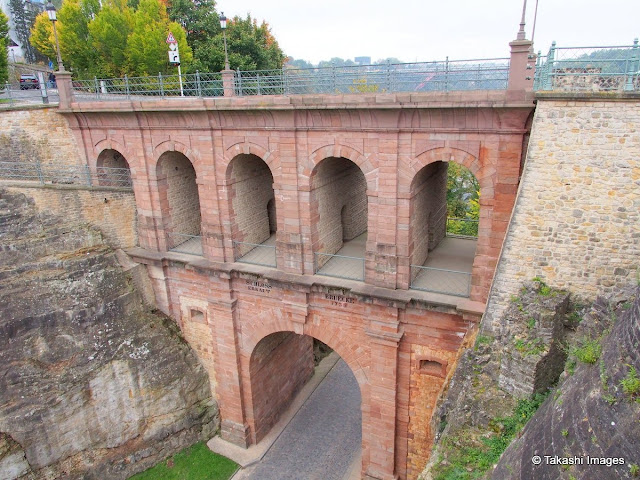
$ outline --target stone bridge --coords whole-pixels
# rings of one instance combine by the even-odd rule
[[[427,462],[437,420],[431,415],[463,348],[469,345],[484,309],[517,191],[533,109],[530,79],[525,79],[529,41],[512,42],[511,70],[508,90],[434,93],[275,96],[74,102],[69,75],[59,74],[60,112],[67,117],[90,167],[128,167],[131,172],[138,216],[139,247],[127,252],[134,260],[147,266],[159,308],[174,318],[210,374],[212,388],[221,408],[223,438],[243,446],[259,443],[313,372],[313,338],[334,349],[350,367],[360,387],[362,416],[362,477],[370,479],[415,478]],[[446,175],[448,162],[461,163],[474,174],[480,186],[480,220],[477,240],[446,238]]]

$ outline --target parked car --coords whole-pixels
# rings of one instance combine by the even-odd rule
[[[35,89],[39,89],[39,82],[37,76],[32,74],[22,74],[20,77],[20,90]]]

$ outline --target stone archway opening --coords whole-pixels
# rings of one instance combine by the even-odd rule
[[[312,245],[314,256],[314,273],[357,280],[364,280],[364,263],[368,225],[368,206],[366,178],[360,168],[350,160],[342,157],[328,157],[317,165],[311,175],[311,185]]]
[[[415,289],[466,297],[470,297],[471,287],[471,275],[477,245],[479,214],[479,183],[471,171],[464,166],[453,162],[438,161],[426,165],[415,176],[410,187],[410,236],[409,253],[411,269],[411,288]]]
[[[201,217],[200,202],[195,170],[190,160],[180,152],[170,151],[161,155],[157,165],[157,180],[161,211],[168,250],[198,255],[202,255],[201,226]]]
[[[330,347],[310,336],[296,334],[292,332],[278,332],[267,336],[258,343],[251,354],[250,366],[251,412],[248,416],[251,437],[254,443],[262,442],[282,416],[286,414],[288,424],[268,452],[284,450],[285,461],[291,458],[302,477],[306,474],[303,470],[328,472],[327,478],[342,478],[350,468],[360,468],[360,453],[362,442],[362,404],[360,387],[351,369]],[[265,457],[264,464],[254,468],[249,478],[264,478],[261,469],[268,473],[272,459]],[[294,407],[287,412],[294,402]]]
[[[131,188],[132,184],[129,164],[125,157],[118,151],[114,149],[105,149],[99,155],[96,162],[96,175],[99,186]]]
[[[277,224],[275,195],[273,187],[273,176],[269,167],[260,157],[252,154],[240,154],[233,158],[229,165],[227,172],[227,183],[229,191],[232,226],[232,234],[234,250],[234,260],[242,262],[276,267],[276,240]]]

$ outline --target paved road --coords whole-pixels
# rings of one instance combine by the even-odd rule
[[[342,480],[352,463],[359,453],[361,442],[361,430],[360,393],[357,381],[344,361],[339,360],[324,380],[311,395],[260,462],[247,468],[234,478],[245,480]]]

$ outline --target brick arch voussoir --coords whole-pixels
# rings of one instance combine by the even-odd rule
[[[259,145],[249,142],[239,142],[227,148],[224,153],[223,161],[220,167],[224,170],[225,174],[224,178],[229,181],[231,174],[230,166],[232,162],[238,155],[245,154],[249,154],[254,155],[262,160],[266,163],[270,170],[275,183],[279,183],[280,171],[280,159],[277,151],[270,151]]]
[[[315,327],[311,324],[306,324],[304,328],[304,334],[321,341],[337,352],[349,367],[356,378],[362,392],[363,387],[368,383],[367,369],[362,365],[358,359],[358,343],[350,338],[344,339],[345,333],[334,327],[322,328]],[[273,319],[267,322],[259,324],[255,324],[249,329],[243,329],[243,351],[250,359],[256,347],[261,340],[272,334],[282,332],[296,332],[292,322],[279,319]]]
[[[481,190],[489,192],[493,191],[492,179],[488,176],[484,175],[484,168],[479,159],[475,156],[461,149],[450,147],[441,147],[428,150],[420,154],[413,159],[405,169],[402,176],[408,184],[403,186],[403,190],[410,191],[411,185],[416,176],[421,169],[430,164],[438,161],[453,162],[460,164],[470,170],[478,180]]]
[[[160,143],[154,147],[153,152],[154,171],[157,173],[158,164],[163,154],[170,152],[177,152],[183,154],[189,161],[192,165],[196,173],[196,178],[198,178],[198,173],[201,162],[200,154],[180,142],[169,140]]]
[[[364,175],[367,182],[367,188],[370,190],[375,190],[377,186],[377,175],[378,171],[377,167],[371,158],[366,158],[363,153],[349,146],[338,144],[330,144],[318,148],[312,152],[309,158],[309,164],[304,170],[304,174],[307,178],[309,188],[311,188],[311,178],[318,165],[326,158],[335,157],[340,157],[348,159],[358,166]]]
[[[106,138],[96,143],[93,148],[92,166],[97,167],[98,158],[105,150],[114,150],[119,152],[124,158],[130,170],[137,170],[138,165],[136,160],[137,156],[131,150],[114,139]]]

